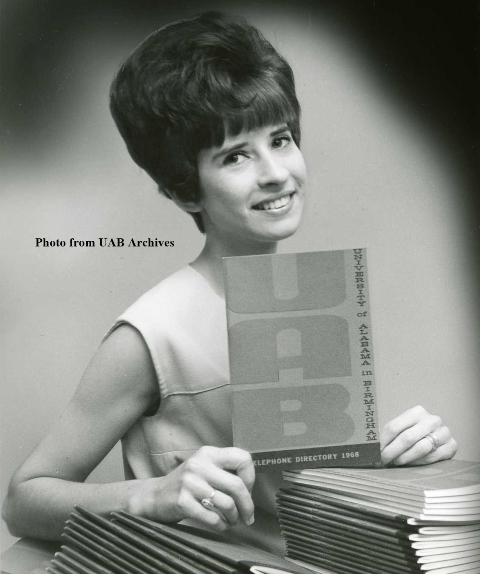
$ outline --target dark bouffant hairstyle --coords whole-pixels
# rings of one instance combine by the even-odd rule
[[[110,99],[111,113],[134,161],[148,173],[167,197],[174,195],[183,201],[197,202],[199,198],[197,159],[199,150],[221,145],[227,136],[235,136],[242,132],[280,123],[287,123],[298,146],[300,142],[300,107],[296,96],[293,73],[289,65],[259,31],[240,17],[213,12],[207,12],[190,19],[169,24],[147,37],[126,60],[112,83]],[[198,227],[204,233],[200,213],[192,213]]]

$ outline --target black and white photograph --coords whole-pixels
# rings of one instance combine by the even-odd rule
[[[1,156],[0,160],[1,372],[1,573],[302,573],[376,574],[480,572],[480,165],[480,4],[475,0],[443,5],[432,0],[276,0],[0,0]]]

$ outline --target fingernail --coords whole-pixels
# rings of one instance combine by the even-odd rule
[[[253,513],[246,521],[246,524],[249,526],[253,524],[255,520]]]

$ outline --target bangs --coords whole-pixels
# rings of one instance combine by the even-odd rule
[[[218,147],[222,145],[227,137],[237,136],[244,131],[252,131],[271,125],[287,125],[296,144],[300,145],[300,108],[295,93],[291,94],[273,78],[263,78],[238,86],[234,86],[222,97],[217,96],[212,101],[223,102],[201,122],[205,128],[200,135],[200,148]]]

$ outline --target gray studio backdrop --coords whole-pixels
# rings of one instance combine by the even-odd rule
[[[477,442],[480,435],[478,379],[479,368],[476,269],[473,258],[468,179],[447,138],[422,119],[422,108],[414,111],[382,83],[379,70],[383,64],[329,12],[313,11],[308,2],[269,3],[179,2],[174,10],[164,2],[146,2],[123,12],[112,3],[76,2],[77,14],[69,16],[59,2],[40,2],[32,15],[27,8],[36,3],[6,2],[4,13],[21,32],[14,47],[20,68],[10,136],[15,145],[2,172],[1,206],[2,262],[2,434],[1,497],[3,501],[9,477],[68,402],[89,360],[114,319],[141,294],[176,269],[195,258],[203,242],[192,221],[156,192],[155,186],[130,159],[110,117],[107,102],[110,81],[121,60],[148,33],[168,21],[212,7],[242,14],[259,27],[294,67],[303,113],[303,149],[309,171],[309,197],[302,229],[282,246],[282,251],[340,249],[359,246],[368,248],[379,412],[382,423],[417,403],[442,416],[459,442],[458,458],[480,460]],[[100,247],[98,238],[174,240],[174,247]],[[90,478],[101,481],[122,478],[120,450],[117,446]],[[36,238],[67,241],[66,247],[36,247]],[[69,247],[70,239],[96,241],[96,247]],[[2,522],[2,547],[12,542]],[[42,36],[42,26],[48,27],[49,35]],[[75,16],[83,23],[75,26]]]

